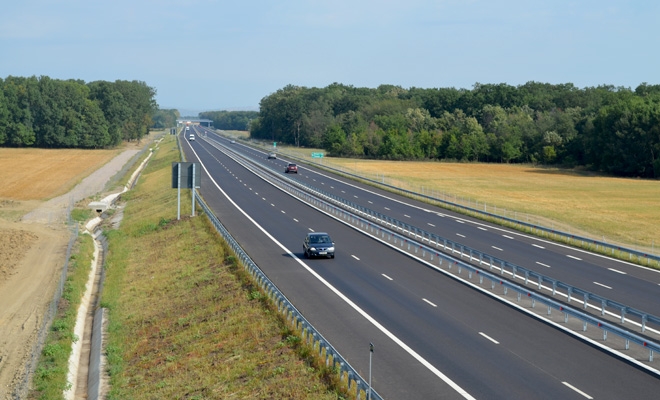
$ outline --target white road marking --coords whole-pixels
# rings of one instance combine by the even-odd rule
[[[492,342],[496,344],[499,344],[499,342],[482,332],[479,332],[479,334]]]
[[[311,232],[313,232],[315,231],[311,228],[309,228],[307,229]]]
[[[581,395],[588,399],[593,399],[593,397],[582,391],[578,389],[572,385],[567,382],[564,381],[563,384]]]
[[[626,274],[628,273],[621,271],[611,268],[608,268],[608,270],[621,274],[625,275]]]
[[[477,227],[477,228],[484,231],[487,231],[487,229],[480,226]]]
[[[283,210],[281,210],[281,213],[285,214],[286,212]]]
[[[383,207],[385,208],[384,209],[389,210],[391,209],[387,207]]]
[[[532,244],[532,246],[542,249],[544,249],[546,248],[537,244]]]
[[[345,191],[343,190],[340,191],[343,193],[345,193]]]
[[[597,285],[608,289],[612,289],[612,287],[599,283],[594,281],[593,283]]]
[[[464,235],[457,233],[455,234],[460,237],[465,238],[465,235]]]
[[[552,268],[548,265],[540,262],[537,262],[535,263],[545,267],[550,268]]]
[[[431,223],[428,223],[426,224],[432,227],[435,227],[435,225]]]
[[[515,239],[513,237],[506,235],[501,235],[504,237],[510,239]]]
[[[351,255],[353,258],[359,261],[360,260],[357,256],[353,255]]]
[[[437,307],[437,305],[424,298],[423,297],[423,301],[424,301],[434,307]]]
[[[373,204],[373,202],[372,201],[368,201],[369,204]]]
[[[463,224],[466,222],[459,220],[454,220],[459,223]]]
[[[270,205],[274,207],[275,206],[272,202]]]
[[[504,250],[495,246],[491,246],[492,248],[500,251],[502,251]]]
[[[410,218],[410,216],[406,214],[404,214],[404,217]]]
[[[571,255],[567,255],[567,257],[577,260],[581,261],[582,259]]]
[[[382,274],[382,276],[391,281],[393,280],[392,278],[385,274]]]
[[[298,222],[300,221],[295,218],[292,219],[296,222]]]
[[[266,201],[267,200],[263,197],[262,196],[262,200]]]

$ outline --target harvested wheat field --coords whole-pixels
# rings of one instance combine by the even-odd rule
[[[20,148],[16,149],[0,148],[0,170],[3,178],[0,187],[0,199],[19,200],[44,200],[65,193],[77,184],[80,180],[106,163],[118,154],[118,150],[45,149],[30,149]]]

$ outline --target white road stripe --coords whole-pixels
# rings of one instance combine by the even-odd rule
[[[487,231],[487,229],[479,226],[478,229],[485,231]]]
[[[423,301],[424,301],[434,307],[437,307],[437,305],[424,298],[423,297]]]
[[[546,248],[537,244],[532,244],[533,246],[541,249],[545,249]]]
[[[499,342],[485,334],[486,333],[480,332],[479,333],[479,334],[492,342],[496,344],[499,344]]]
[[[459,223],[463,224],[466,222],[459,220],[454,220]]]
[[[351,255],[353,258],[359,261],[360,260],[357,256],[353,255]]]
[[[625,274],[624,275],[628,273],[621,271],[611,268],[608,268],[608,270],[621,274]]]
[[[597,285],[608,289],[612,289],[612,287],[602,284],[598,282],[594,282],[596,281],[592,282]]]
[[[500,251],[502,251],[504,250],[495,246],[491,246],[492,248]]]
[[[281,210],[281,213],[285,214],[286,212],[283,210]]]
[[[404,214],[404,217],[410,218],[410,216],[406,214]]]
[[[274,207],[275,206],[272,202],[270,205]]]
[[[464,235],[457,233],[455,234],[460,237],[465,238],[465,235]]]
[[[298,222],[300,221],[295,218],[292,219],[296,222]]]
[[[309,228],[307,229],[311,232],[313,232],[315,231],[311,228]]]
[[[572,385],[567,382],[564,381],[563,384],[581,395],[588,399],[593,399],[593,397],[582,391],[578,389]]]
[[[567,257],[577,260],[581,261],[582,259],[571,255],[567,255]]]
[[[550,268],[552,268],[548,265],[540,262],[537,262],[535,263],[545,267]]]
[[[369,204],[373,204],[373,202],[372,201],[368,201]]]
[[[509,239],[513,239],[513,237],[506,235],[501,235],[504,237]]]
[[[382,274],[382,276],[391,281],[393,280],[392,278],[385,274]]]
[[[435,225],[431,223],[428,223],[426,224],[432,227],[435,227]]]
[[[385,208],[384,209],[389,210],[391,209],[387,207],[383,207]]]

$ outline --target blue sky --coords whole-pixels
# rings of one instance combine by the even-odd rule
[[[324,87],[334,82],[361,87],[376,87],[381,84],[428,88],[446,87],[471,88],[476,82],[518,85],[527,82],[572,83],[579,87],[607,84],[634,88],[641,83],[660,84],[660,2],[653,0],[434,0],[231,0],[154,1],[24,0],[3,3],[0,27],[0,77],[43,75],[58,79],[105,80],[140,80],[155,88],[159,106],[193,112],[228,109],[257,109],[262,98],[289,84],[310,87]]]

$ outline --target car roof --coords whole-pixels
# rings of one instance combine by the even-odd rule
[[[330,236],[325,232],[314,232],[306,234],[309,236]]]

